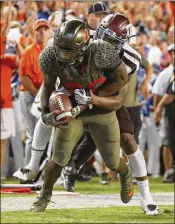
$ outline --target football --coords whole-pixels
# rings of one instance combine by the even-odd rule
[[[50,112],[52,112],[56,110],[58,111],[58,115],[56,116],[56,120],[58,121],[71,120],[72,118],[72,114],[71,112],[72,108],[72,104],[70,100],[68,95],[67,95],[62,92],[60,92],[54,91],[51,95],[49,99],[49,108]]]

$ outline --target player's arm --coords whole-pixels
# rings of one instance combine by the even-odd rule
[[[123,86],[125,86],[128,81],[128,75],[126,70],[122,62],[116,69],[104,69],[104,72],[107,73],[108,78],[105,82],[98,90],[98,96],[105,96],[107,97],[112,95],[119,91]]]
[[[75,99],[78,105],[83,105],[88,106],[93,105],[102,109],[109,111],[113,111],[117,110],[122,106],[127,90],[127,84],[126,86],[122,88],[120,92],[116,93],[111,96],[105,97],[107,96],[99,96],[94,94],[90,91],[87,89],[76,89],[75,92]]]
[[[91,94],[91,98],[90,103],[104,110],[112,111],[116,111],[116,110],[120,109],[120,108],[123,104],[124,99],[127,92],[128,85],[127,84],[117,93],[119,94],[114,94],[113,96],[105,97],[97,96],[93,94]]]

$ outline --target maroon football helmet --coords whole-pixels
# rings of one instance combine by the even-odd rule
[[[130,23],[129,19],[123,15],[118,13],[114,14],[110,14],[103,18],[103,19],[100,24],[97,28],[97,34],[96,34],[98,39],[102,39],[110,43],[116,47],[116,49],[121,50],[124,44],[128,42],[131,36],[131,30],[132,26]]]

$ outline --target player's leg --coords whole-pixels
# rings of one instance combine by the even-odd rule
[[[92,138],[88,127],[86,127],[84,133],[84,137],[82,141],[77,148],[73,156],[73,161],[74,159],[75,166],[78,172],[80,172],[81,169],[87,161],[91,158],[94,153],[96,149],[96,146]]]
[[[77,145],[73,151],[71,158],[68,165],[63,169],[64,188],[68,191],[72,192],[75,190],[74,188],[76,177],[77,174],[78,176],[81,169],[84,165],[91,157],[94,153],[96,149],[96,146],[90,134],[89,129],[90,128],[86,127],[84,129],[84,134],[82,139]],[[76,174],[74,171],[72,170],[76,170]]]
[[[120,111],[117,111],[117,115],[119,122],[120,129],[121,135],[121,146],[128,158],[130,166],[133,172],[140,190],[142,196],[145,203],[144,209],[147,214],[158,214],[159,210],[157,206],[155,205],[149,190],[149,184],[147,175],[146,164],[143,154],[138,147],[133,135],[134,133],[134,128],[133,123],[130,119],[129,115],[127,111],[123,106]]]
[[[77,143],[81,136],[83,132],[83,125],[82,121],[77,119],[73,119],[67,128],[56,128],[54,137],[53,150],[53,154],[52,158],[48,163],[45,170],[44,181],[41,192],[39,198],[33,204],[31,207],[31,210],[38,211],[44,211],[46,208],[51,198],[52,194],[53,187],[57,179],[60,177],[62,169],[68,162],[71,156],[73,149]]]
[[[108,168],[115,171],[119,173],[120,177],[121,187],[121,199],[124,203],[128,203],[132,197],[133,193],[133,184],[132,175],[129,168],[126,163],[124,159],[125,158],[120,158],[120,132],[117,118],[115,112],[114,112],[106,114],[100,115],[95,116],[94,123],[89,125],[90,129],[90,132],[95,143],[105,163]]]
[[[49,126],[44,123],[40,117],[35,127],[32,144],[31,154],[31,158],[28,164],[23,168],[21,168],[13,174],[13,176],[19,179],[24,181],[28,180],[31,175],[31,174],[35,174],[37,173],[40,166],[40,161],[43,154],[44,150],[46,146],[49,141],[51,135],[52,129],[53,128]]]

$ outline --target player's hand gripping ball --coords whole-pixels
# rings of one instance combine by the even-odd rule
[[[55,119],[58,121],[63,121],[68,120],[69,122],[72,118],[72,104],[70,100],[68,95],[67,95],[62,92],[60,92],[54,91],[51,95],[49,101],[49,106],[50,112],[57,111],[57,114]]]

